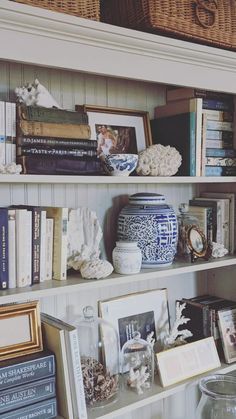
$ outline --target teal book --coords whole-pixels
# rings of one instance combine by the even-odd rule
[[[196,112],[188,112],[186,113],[178,114],[151,120],[151,127],[153,143],[156,144],[161,144],[165,146],[169,145],[176,148],[182,156],[182,163],[176,175],[179,176],[196,176]]]

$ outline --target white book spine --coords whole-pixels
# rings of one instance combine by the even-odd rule
[[[16,214],[14,209],[9,209],[8,212],[8,249],[9,265],[8,263],[9,269],[9,282],[8,287],[11,288],[16,288],[16,218],[15,220]]]
[[[84,388],[82,371],[81,364],[79,348],[79,343],[78,334],[76,329],[69,331],[65,331],[67,349],[69,357],[69,361],[71,366],[70,371],[71,372],[70,377],[71,381],[72,401],[74,413],[74,419],[87,419],[87,410],[86,406]]]
[[[52,278],[52,268],[53,248],[53,221],[55,221],[51,218],[47,218],[46,221],[46,244],[45,248],[46,256],[46,280],[51,280]]]
[[[30,212],[27,216],[28,211],[25,209],[16,209],[16,281],[17,287],[22,287],[27,286],[31,284],[31,275],[32,269],[31,265],[32,259],[32,245],[31,241],[32,231],[32,216]],[[30,214],[31,215],[31,232],[30,230]]]
[[[6,134],[6,130],[5,123],[6,125],[5,116],[5,103],[4,101],[0,101],[0,164],[5,164],[5,148]]]
[[[27,285],[31,285],[32,283],[32,212],[27,210],[26,219],[26,265]]]
[[[11,105],[12,109],[11,114],[12,119],[11,120],[12,135],[11,150],[11,162],[16,162],[16,103],[12,102]]]
[[[10,102],[6,102],[5,105],[5,113],[6,129],[6,133],[5,152],[5,162],[6,164],[10,164],[12,161],[12,146],[11,148],[12,140],[12,107]]]
[[[46,244],[46,211],[42,210],[41,213],[40,233],[40,282],[41,282],[45,281],[46,277],[46,250],[45,252]]]

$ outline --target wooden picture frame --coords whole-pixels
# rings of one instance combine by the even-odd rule
[[[37,352],[43,350],[40,318],[39,305],[38,301],[29,302],[16,304],[12,304],[0,306],[0,360],[8,359]]]
[[[136,154],[145,149],[152,144],[152,140],[150,122],[149,113],[145,111],[98,106],[84,104],[86,105],[75,105],[75,108],[78,112],[82,110],[88,114],[89,123],[91,130],[91,139],[96,139],[98,142],[98,155],[103,154],[122,154],[127,153]],[[101,143],[102,139],[104,142],[104,136],[103,129],[105,129],[107,134],[107,145]]]
[[[172,348],[156,354],[156,355],[161,383],[163,387],[175,384],[184,380],[195,376],[219,367],[221,365],[213,337],[202,339],[197,341]]]

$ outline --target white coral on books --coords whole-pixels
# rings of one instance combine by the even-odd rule
[[[171,176],[177,173],[178,169],[182,162],[182,158],[180,154],[174,147],[168,146],[164,146],[160,144],[156,144],[149,147],[145,150],[139,153],[139,158],[137,167],[136,171],[139,175],[148,176]]]
[[[187,323],[190,319],[182,315],[182,312],[186,306],[186,303],[180,304],[178,301],[176,304],[176,319],[169,335],[166,336],[164,344],[165,348],[166,349],[180,345],[186,343],[185,339],[192,336],[192,333],[187,329],[178,330],[179,326]]]

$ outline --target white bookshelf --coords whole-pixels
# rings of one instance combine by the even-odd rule
[[[152,118],[154,106],[165,103],[166,85],[171,84],[236,93],[236,56],[234,52],[113,26],[4,0],[0,1],[0,34],[1,38],[0,59],[0,84],[1,100],[13,99],[14,88],[37,77],[51,92],[64,108],[74,109],[74,105],[83,103],[124,108],[147,110]],[[105,227],[104,235],[110,252],[114,243],[115,222],[118,211],[132,193],[146,191],[163,193],[177,211],[179,202],[186,202],[202,190],[208,190],[236,192],[235,177],[148,177],[70,176],[0,175],[0,205],[25,204],[77,207],[87,206],[96,211],[101,224]],[[211,261],[198,261],[192,264],[177,262],[167,268],[142,270],[139,274],[130,276],[113,274],[109,277],[101,280],[84,280],[76,273],[65,281],[47,281],[29,288],[0,291],[0,304],[39,299],[42,310],[63,319],[70,311],[80,314],[84,305],[90,304],[96,308],[98,300],[154,288],[167,287],[171,318],[173,320],[174,300],[207,292],[216,293],[226,298],[236,299],[236,292],[234,283],[236,256],[229,256]],[[101,410],[96,410],[89,414],[91,418],[151,419],[156,418],[180,419],[184,417],[187,389],[198,382],[198,377],[164,389],[156,383],[150,394],[141,398],[130,392],[124,393],[117,403]],[[235,370],[235,364],[221,366],[220,372],[225,373]],[[194,410],[187,419],[193,419]],[[112,218],[111,209],[115,210]]]

